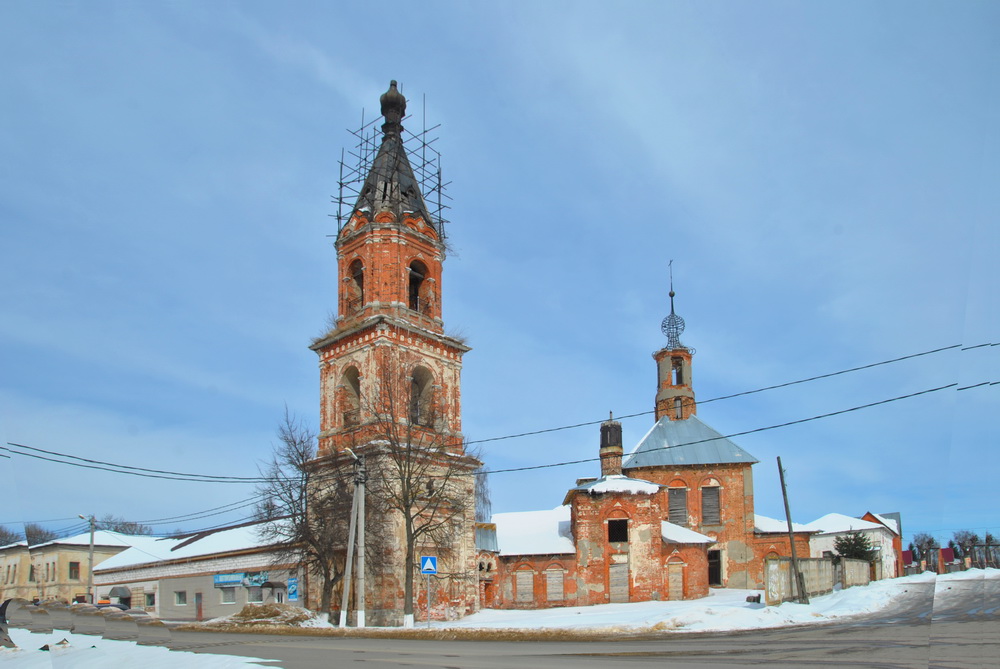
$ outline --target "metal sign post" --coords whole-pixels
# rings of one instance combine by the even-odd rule
[[[431,625],[431,613],[430,615],[431,603],[430,576],[437,573],[437,556],[421,556],[420,561],[421,569],[421,573],[426,575],[426,605],[427,625],[429,629]]]

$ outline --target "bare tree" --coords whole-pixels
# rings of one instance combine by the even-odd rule
[[[99,529],[108,530],[122,534],[131,535],[152,535],[152,527],[133,521],[129,521],[124,518],[109,513],[104,515],[102,518],[96,521],[96,525]]]
[[[963,558],[967,556],[971,556],[974,547],[978,544],[982,543],[980,538],[977,533],[967,530],[959,530],[954,533],[953,540],[948,543],[953,543],[958,549],[958,556]]]
[[[475,473],[475,522],[486,523],[490,522],[492,515],[492,507],[488,472],[480,466]]]
[[[25,539],[21,533],[10,529],[0,524],[0,546],[5,546],[19,542]]]
[[[54,532],[43,527],[35,523],[26,523],[24,526],[24,536],[29,546],[32,546],[44,543],[57,539],[58,535]]]
[[[938,541],[934,537],[927,533],[918,533],[913,536],[911,546],[916,549],[915,556],[919,559],[927,559],[929,550],[940,548]]]
[[[411,379],[398,367],[383,365],[378,371],[374,392],[368,397],[361,397],[361,411],[370,419],[364,442],[355,444],[355,450],[366,459],[369,500],[376,515],[386,519],[394,518],[402,524],[403,546],[404,625],[412,625],[414,617],[414,578],[417,568],[417,548],[432,548],[440,556],[447,557],[458,540],[456,532],[473,532],[468,523],[474,519],[475,499],[475,472],[482,465],[475,456],[467,452],[463,444],[446,434],[436,400],[431,393],[418,392]]]
[[[297,563],[320,577],[320,611],[329,615],[335,586],[343,579],[344,555],[343,547],[347,531],[346,522],[349,512],[352,493],[343,474],[328,469],[321,474],[314,473],[312,462],[316,455],[316,437],[313,431],[288,411],[287,406],[278,430],[278,438],[270,461],[258,468],[262,477],[268,480],[256,489],[261,501],[256,505],[255,516],[265,522],[258,528],[258,536],[276,546],[278,562]]]

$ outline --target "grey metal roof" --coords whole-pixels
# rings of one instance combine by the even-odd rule
[[[743,463],[757,463],[758,459],[701,421],[695,415],[685,420],[671,420],[666,417],[661,418],[630,453],[623,464],[623,469],[640,467]]]

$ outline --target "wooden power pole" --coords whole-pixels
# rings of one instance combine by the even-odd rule
[[[789,539],[792,565],[792,576],[798,592],[798,602],[805,604],[809,603],[808,595],[806,589],[804,576],[799,568],[793,528],[783,470],[779,455],[777,461],[786,517],[788,535]]]

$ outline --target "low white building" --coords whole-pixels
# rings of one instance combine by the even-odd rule
[[[104,600],[143,609],[149,613],[168,620],[203,620],[237,613],[247,603],[287,603],[300,606],[304,604],[299,587],[302,576],[298,567],[273,546],[258,537],[256,523],[172,538],[143,537],[130,548],[106,560],[95,569],[95,588],[98,601]]]
[[[837,513],[831,513],[803,526],[805,530],[815,532],[810,538],[810,552],[813,557],[830,557],[838,554],[835,545],[837,539],[855,532],[865,535],[878,554],[875,578],[891,578],[901,575],[896,573],[897,559],[894,539],[899,535],[890,528],[894,523],[877,523]]]

